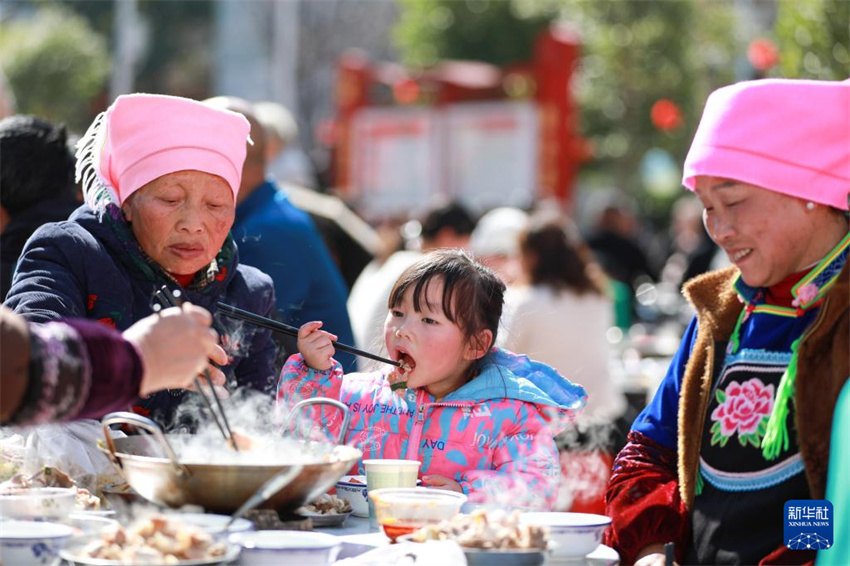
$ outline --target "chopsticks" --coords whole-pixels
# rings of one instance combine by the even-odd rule
[[[212,415],[215,423],[225,439],[230,443],[234,451],[239,451],[220,399],[217,394],[209,372],[205,368],[204,375],[208,384],[213,398],[220,414],[221,420],[213,407],[213,405],[208,396],[204,393],[200,379],[195,377],[194,384],[206,407]],[[157,313],[161,310],[173,306],[182,307],[183,302],[182,293],[178,290],[171,291],[165,284],[159,290],[154,293],[154,298],[159,303],[154,305],[154,309]]]
[[[298,337],[298,328],[279,322],[233,306],[219,301],[217,305],[219,312],[225,316],[236,319],[246,321],[275,332],[295,337]],[[334,348],[342,351],[398,367],[400,367],[401,363],[339,342],[334,342]]]

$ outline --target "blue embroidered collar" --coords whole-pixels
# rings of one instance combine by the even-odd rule
[[[793,287],[791,292],[794,298],[793,305],[799,309],[806,310],[819,302],[832,286],[846,263],[850,246],[850,233],[848,233],[838,244]],[[747,285],[739,275],[734,284],[737,292],[744,302],[749,305],[760,304],[764,302],[765,292],[763,288],[757,288]]]

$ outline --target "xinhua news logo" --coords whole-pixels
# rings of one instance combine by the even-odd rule
[[[827,500],[790,500],[785,503],[784,512],[784,542],[787,548],[794,550],[804,550],[808,549],[823,550],[831,548],[833,544],[833,504]]]

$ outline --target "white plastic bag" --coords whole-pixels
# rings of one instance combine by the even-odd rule
[[[24,461],[26,449],[26,439],[14,429],[10,428],[0,428],[0,482],[4,482],[21,471]]]
[[[26,438],[23,467],[21,471],[29,475],[38,471],[44,466],[52,466],[66,473],[76,482],[78,487],[87,489],[92,493],[99,493],[104,485],[124,482],[121,475],[105,454],[98,449],[98,441],[104,438],[101,423],[96,420],[82,420],[64,424],[55,424],[33,427],[21,432]],[[113,431],[113,437],[124,437],[123,432]]]

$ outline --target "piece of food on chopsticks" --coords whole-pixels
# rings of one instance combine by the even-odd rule
[[[407,374],[412,371],[413,367],[408,359],[406,354],[400,351],[398,358],[398,360],[401,364],[399,368],[393,370],[387,375],[387,379],[390,383],[391,391],[396,392],[407,389]]]
[[[486,511],[479,509],[467,515],[461,514],[435,525],[428,525],[412,533],[412,539],[417,542],[424,542],[430,540],[454,540],[462,547],[482,549],[503,550],[547,549],[549,533],[547,527],[541,526],[520,524],[521,511],[508,512],[500,510]]]
[[[334,495],[325,493],[320,496],[308,505],[304,506],[303,510],[310,514],[322,515],[348,513],[352,511],[352,509],[349,502],[341,499]]]
[[[261,445],[261,441],[249,435],[241,433],[235,431],[231,431],[233,441],[236,445],[236,447],[240,452],[253,450],[257,448]],[[229,447],[233,448],[233,446],[228,443]]]
[[[126,529],[118,525],[104,530],[99,537],[86,545],[81,551],[80,558],[92,558],[120,561],[124,564],[178,564],[182,561],[191,560],[212,560],[225,555],[227,548],[225,542],[214,542],[211,536],[196,527],[187,525],[176,519],[169,519],[158,515],[150,518],[138,521]]]

